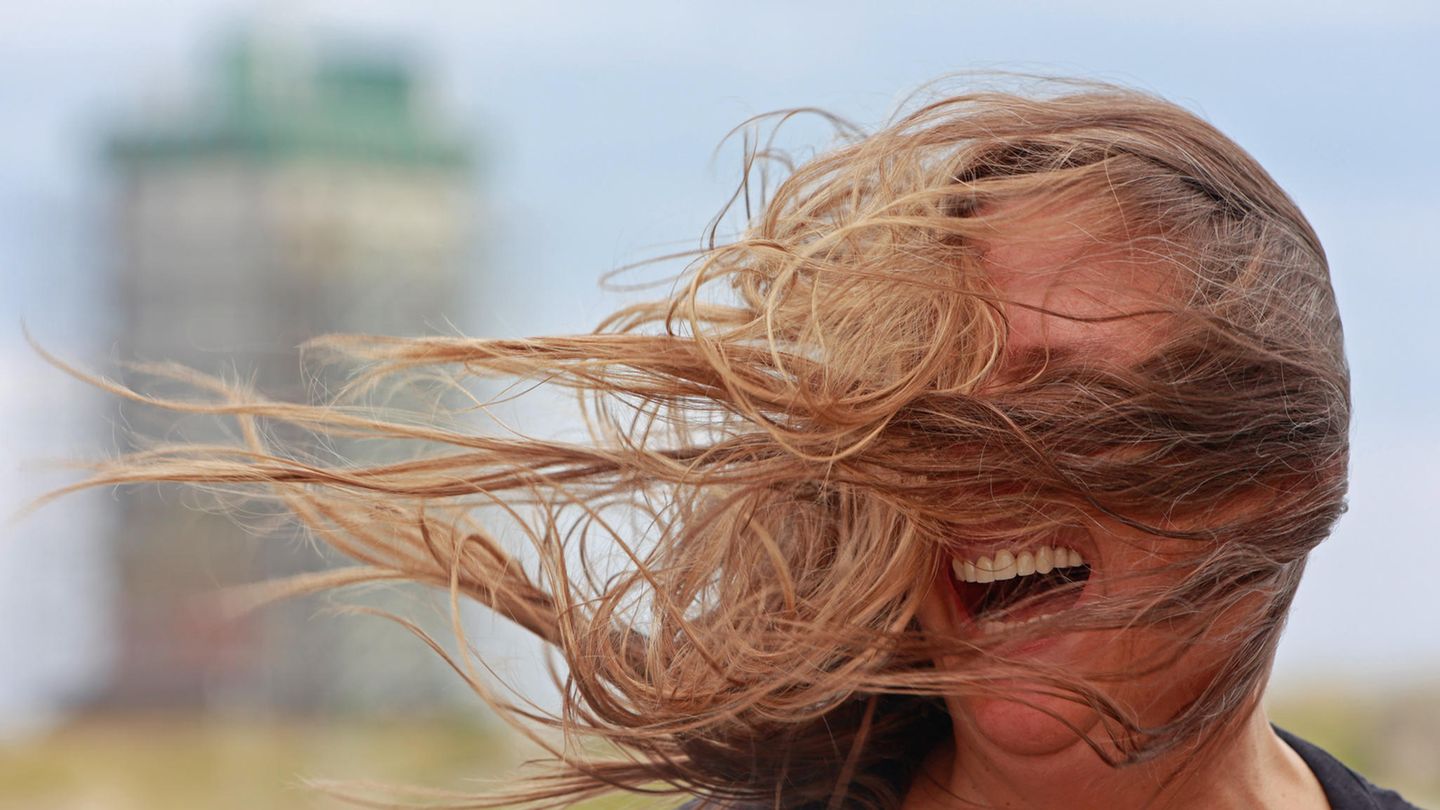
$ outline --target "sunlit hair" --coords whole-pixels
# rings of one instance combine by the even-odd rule
[[[1112,744],[1092,744],[1118,767],[1201,742],[1255,704],[1308,554],[1344,509],[1349,403],[1340,325],[1321,245],[1295,204],[1248,154],[1194,114],[1147,94],[1099,84],[1053,83],[1018,94],[985,91],[922,103],[870,134],[838,124],[839,145],[795,166],[762,146],[749,148],[741,201],[753,207],[738,238],[711,237],[665,298],[619,310],[588,335],[510,340],[336,336],[316,342],[357,364],[349,395],[324,405],[271,402],[244,388],[166,366],[148,370],[190,384],[205,397],[162,399],[99,380],[117,394],[163,407],[236,420],[239,446],[162,445],[103,464],[87,485],[177,481],[279,498],[309,530],[357,565],[275,586],[285,594],[377,581],[422,581],[491,607],[556,647],[567,666],[560,729],[609,741],[607,759],[556,746],[556,771],[463,803],[480,808],[522,799],[559,803],[614,788],[670,790],[785,807],[896,807],[925,752],[951,732],[940,695],[993,692],[999,679],[1025,678],[1040,692],[1068,695],[1103,712]],[[1086,530],[1102,519],[1188,549],[1166,588],[1091,603],[1016,630],[964,638],[923,637],[914,618],[925,591],[958,544]],[[1084,354],[1018,357],[1007,351],[1007,307],[985,264],[988,243],[1063,232],[1074,250],[1051,273],[1104,265],[1144,267],[1161,281],[1153,301],[1107,319],[1135,318],[1155,345],[1130,363],[1099,363]],[[1064,673],[1003,659],[993,647],[1017,634],[1159,627],[1174,640],[1166,656],[1139,665],[1159,669],[1192,644],[1222,644],[1222,662],[1199,698],[1157,728],[1106,697],[1105,683],[1136,673]],[[570,388],[581,395],[591,439],[573,444],[465,428],[463,420],[412,418],[366,407],[360,390],[439,374],[458,383],[489,376]],[[286,424],[332,439],[379,438],[415,443],[414,458],[377,464],[334,463],[272,438]],[[466,659],[455,667],[522,728],[548,722],[494,694]],[[534,551],[518,556],[501,541],[502,523],[528,537]]]

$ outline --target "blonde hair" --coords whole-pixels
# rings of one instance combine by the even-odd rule
[[[268,401],[241,387],[169,367],[149,369],[207,392],[203,399],[163,399],[97,379],[116,394],[174,410],[234,418],[244,439],[236,446],[162,445],[103,464],[85,486],[162,481],[247,489],[281,499],[306,527],[357,564],[287,584],[286,593],[375,581],[420,581],[485,604],[556,646],[567,667],[564,712],[549,721],[498,699],[462,660],[455,666],[508,716],[614,742],[623,756],[604,760],[555,747],[556,769],[508,792],[473,797],[468,806],[562,802],[611,789],[666,790],[781,806],[897,806],[925,751],[950,732],[940,695],[991,691],[997,676],[1019,677],[1102,711],[1118,745],[1117,766],[1195,743],[1237,717],[1261,688],[1306,557],[1343,510],[1349,404],[1340,325],[1320,242],[1294,203],[1250,156],[1201,118],[1151,95],[1106,85],[1060,83],[1019,94],[980,91],[927,102],[869,134],[841,126],[839,146],[793,168],[773,190],[748,184],[736,198],[759,208],[733,241],[711,236],[667,297],[618,310],[589,335],[512,340],[331,336],[316,342],[363,365],[352,390],[422,374],[514,378],[574,389],[586,404],[591,440],[575,443],[496,435],[363,409],[355,398],[315,405]],[[1161,727],[1147,727],[1103,692],[1105,678],[1047,671],[995,654],[996,638],[926,638],[914,621],[924,591],[958,538],[1023,537],[1093,520],[1098,515],[1192,549],[1174,586],[1072,610],[1004,635],[1147,626],[1174,634],[1169,660],[1209,635],[1215,617],[1246,607],[1222,641],[1228,654],[1202,694]],[[1164,300],[1108,319],[1162,318],[1159,347],[1125,368],[1046,355],[1000,385],[1008,306],[982,268],[987,242],[1049,224],[1084,230],[1083,252],[1050,271],[1061,274],[1104,260],[1163,268]],[[425,447],[414,459],[367,465],[324,462],[266,437],[284,423],[327,437],[385,438]],[[501,518],[526,533],[540,562],[529,571],[496,537]],[[786,163],[783,154],[749,149],[746,180]],[[628,556],[622,571],[598,571],[596,536]]]

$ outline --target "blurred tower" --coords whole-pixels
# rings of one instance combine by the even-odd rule
[[[463,322],[461,280],[472,261],[473,181],[468,143],[429,114],[413,67],[393,55],[355,50],[313,50],[246,35],[224,47],[209,86],[183,109],[118,129],[107,142],[114,185],[114,251],[121,357],[176,362],[253,381],[262,392],[277,397],[305,396],[297,346],[308,338],[336,330],[419,335]],[[279,576],[330,564],[300,539],[241,529],[231,517],[186,510],[176,492],[127,493],[118,531],[120,662],[104,702],[119,706],[319,709],[431,703],[456,680],[399,632],[371,620],[314,618],[315,601],[281,605],[238,623],[218,621],[196,597],[221,584]]]

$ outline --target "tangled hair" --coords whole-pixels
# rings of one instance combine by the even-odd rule
[[[746,178],[785,169],[774,188],[742,187],[748,220],[736,239],[709,238],[666,297],[618,310],[589,335],[514,340],[330,336],[316,342],[359,365],[351,387],[332,403],[272,402],[242,387],[166,366],[149,370],[191,384],[205,396],[166,399],[98,379],[116,394],[177,411],[236,419],[242,440],[234,446],[161,445],[105,463],[85,485],[177,481],[269,495],[356,565],[274,586],[285,594],[376,581],[419,581],[489,606],[556,647],[565,665],[563,712],[550,718],[497,697],[463,656],[454,666],[507,717],[608,741],[604,758],[554,746],[555,770],[462,805],[560,804],[618,787],[784,807],[897,807],[925,752],[951,732],[941,695],[982,694],[1018,677],[1100,711],[1114,745],[1090,744],[1119,767],[1201,742],[1254,706],[1306,559],[1344,509],[1349,408],[1341,329],[1320,242],[1294,203],[1250,156],[1206,122],[1167,101],[1110,85],[1062,83],[1022,95],[988,91],[931,101],[867,135],[841,124],[838,146],[796,166],[762,145],[747,150]],[[915,618],[926,589],[961,538],[988,542],[1089,525],[1102,518],[1186,550],[1168,585],[1095,601],[1022,628],[967,639],[924,635]],[[1006,300],[986,266],[994,240],[1059,232],[1076,248],[1046,273],[1129,265],[1162,279],[1156,300],[1100,319],[1055,311],[1052,318],[1144,322],[1155,345],[1128,363],[1100,363],[1085,354],[1021,356],[1007,350],[1008,320],[1025,304]],[[1160,627],[1174,643],[1146,668],[1159,671],[1193,643],[1221,643],[1226,654],[1200,695],[1162,725],[1146,724],[1103,688],[1136,672],[1070,674],[1004,658],[994,648],[1018,634]],[[356,392],[429,374],[452,380],[503,378],[570,388],[580,396],[591,439],[577,443],[516,437],[366,407]],[[420,449],[402,461],[333,463],[269,438],[285,424],[325,437],[400,440]],[[499,539],[502,522],[534,545],[526,564]],[[607,570],[598,557],[620,553],[626,565]]]

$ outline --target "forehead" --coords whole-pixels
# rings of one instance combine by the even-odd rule
[[[1007,325],[1005,358],[1008,362],[1040,356],[1077,358],[1104,365],[1115,364],[1129,365],[1150,353],[1160,344],[1165,318],[1155,310],[1168,307],[1174,293],[1167,290],[1169,274],[1158,260],[1136,257],[1121,246],[1102,244],[1077,225],[1061,221],[1025,227],[1024,221],[1005,229],[1005,234],[986,241],[982,246],[982,272],[998,294]]]

